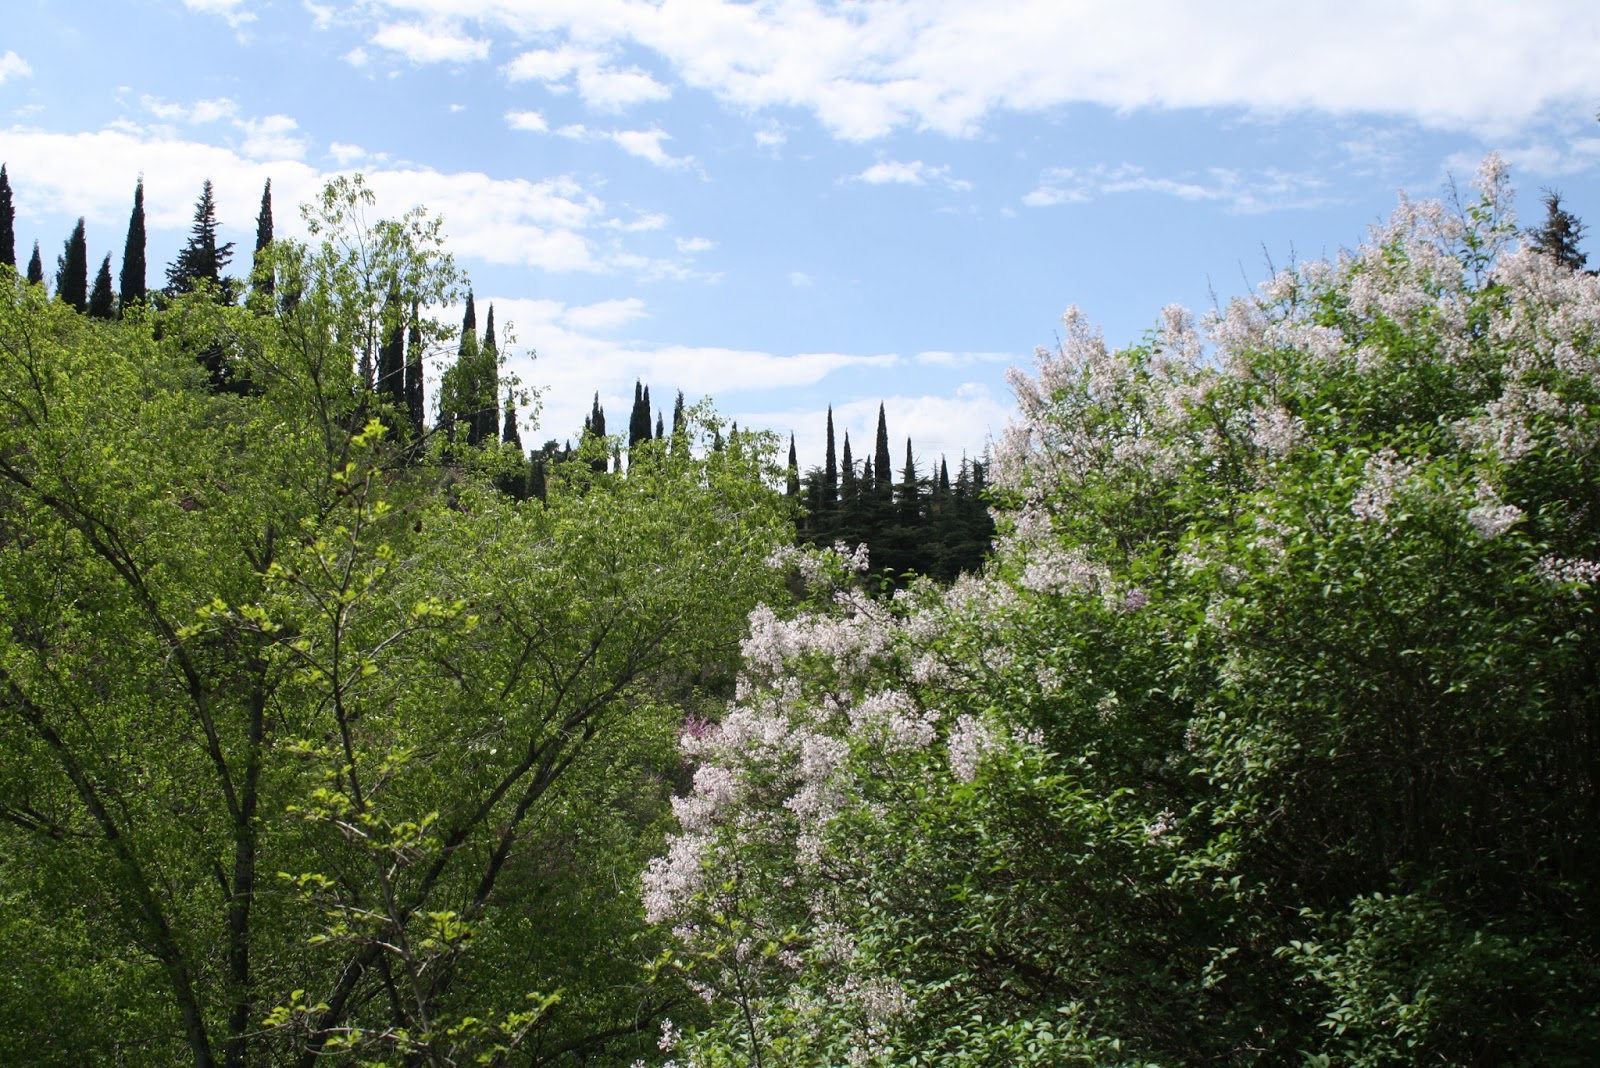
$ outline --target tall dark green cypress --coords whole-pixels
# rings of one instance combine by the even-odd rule
[[[216,285],[223,300],[232,300],[231,294],[222,273],[232,260],[234,242],[217,243],[218,225],[213,187],[210,179],[205,179],[196,206],[189,239],[167,271],[168,293],[173,294],[192,292],[203,281]]]
[[[663,414],[658,412],[656,416],[654,436],[657,441],[664,440],[665,432]]]
[[[906,444],[905,463],[902,474],[902,479],[897,495],[897,503],[902,522],[908,526],[914,526],[920,518],[921,499],[919,479],[916,469],[911,440],[908,436]]]
[[[422,341],[418,301],[413,301],[410,312],[405,371],[405,392],[406,408],[411,424],[414,440],[420,440],[424,431],[425,409],[424,382],[424,370],[422,360]]]
[[[33,246],[32,254],[27,267],[27,279],[30,284],[44,284],[44,274],[39,245],[36,239]]]
[[[873,488],[879,498],[887,499],[891,496],[893,479],[884,405],[880,403],[876,433],[874,460],[875,484]]]
[[[483,337],[474,366],[474,373],[471,377],[472,384],[473,413],[469,440],[470,444],[491,443],[498,439],[500,413],[498,380],[499,360],[492,303],[486,317]]]
[[[514,446],[519,455],[523,452],[516,407],[512,394],[508,392],[504,404],[504,420],[501,435],[502,443]]]
[[[379,396],[399,411],[408,411],[405,375],[404,323],[398,281],[392,280],[385,301],[380,320],[383,337],[379,350],[376,390]]]
[[[854,509],[858,504],[858,485],[848,430],[844,434],[840,465],[840,496],[841,506],[848,511]]]
[[[55,282],[57,298],[68,304],[80,312],[86,311],[88,303],[88,275],[85,224],[84,218],[80,217],[71,233],[64,243],[63,251],[58,260]]]
[[[595,392],[591,413],[586,419],[584,429],[584,437],[602,439],[606,436],[606,423],[604,411]],[[602,455],[591,461],[592,469],[597,473],[607,473],[607,459]]]
[[[259,292],[271,299],[275,291],[275,279],[266,255],[268,249],[274,239],[274,229],[271,192],[271,178],[265,182],[260,208],[258,213],[256,239],[252,263],[251,284]]]
[[[800,491],[800,478],[794,433],[791,433],[786,482],[786,495],[791,499],[797,499]]]
[[[127,233],[119,280],[120,308],[126,309],[145,300],[147,295],[146,270],[146,231],[143,182],[141,176],[137,182]]]
[[[97,273],[87,305],[87,313],[91,317],[109,320],[115,319],[117,315],[117,308],[112,286],[110,263],[110,254],[107,252]]]
[[[640,380],[636,378],[634,402],[630,415],[628,445],[630,449],[640,442],[649,440],[651,436],[651,428],[649,404],[645,388]]]
[[[834,423],[830,404],[827,410],[825,455],[822,494],[822,503],[825,510],[831,511],[837,507],[838,499],[838,473]]]
[[[0,264],[14,268],[16,264],[14,223],[15,219],[13,196],[5,164],[0,164]]]

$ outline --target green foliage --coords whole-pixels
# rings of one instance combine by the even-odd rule
[[[424,314],[450,297],[456,277],[425,215],[369,222],[370,193],[355,179],[336,181],[306,214],[316,246],[274,241],[262,254],[292,303],[258,293],[236,308],[205,286],[111,324],[87,321],[30,286],[0,293],[0,733],[0,1054],[6,1064],[314,1063],[327,1056],[365,1064],[523,1063],[634,1054],[678,988],[645,970],[657,949],[641,918],[632,873],[658,845],[679,760],[672,750],[677,724],[707,686],[723,685],[750,606],[772,589],[764,558],[789,535],[771,479],[771,442],[708,459],[656,449],[622,477],[595,475],[586,458],[553,470],[544,501],[516,502],[495,491],[485,470],[421,463],[355,369],[383,330],[391,292],[424,313],[415,330],[437,340],[450,334]],[[193,354],[213,349],[243,389],[218,391]]]

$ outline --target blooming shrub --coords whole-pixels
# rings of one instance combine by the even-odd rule
[[[1112,353],[1076,310],[1067,313],[1062,347],[1012,379],[1021,410],[994,457],[1000,537],[987,574],[875,600],[852,577],[860,562],[841,549],[804,562],[811,602],[791,618],[765,608],[754,615],[738,697],[720,724],[683,740],[698,769],[670,850],[643,878],[650,919],[673,927],[677,964],[709,1007],[674,1052],[682,1064],[1584,1064],[1600,1049],[1596,928],[1600,747],[1600,283],[1518,245],[1504,168],[1491,157],[1464,209],[1407,200],[1367,244],[1330,262],[1301,263],[1202,323],[1173,307],[1143,345]]]

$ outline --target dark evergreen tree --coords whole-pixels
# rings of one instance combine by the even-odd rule
[[[405,364],[405,329],[398,281],[392,279],[381,315],[382,341],[379,348],[376,389],[379,397],[392,406],[395,411],[409,414],[406,393]]]
[[[1577,248],[1587,226],[1562,206],[1559,192],[1546,189],[1541,200],[1547,210],[1544,223],[1530,233],[1530,244],[1532,248],[1552,257],[1574,271],[1584,270],[1587,256]]]
[[[15,216],[12,192],[5,164],[0,164],[0,264],[14,268],[16,264],[15,241]]]
[[[499,430],[499,356],[494,320],[494,311],[492,303],[486,317],[483,337],[471,377],[474,404],[469,443],[477,444],[495,441]]]
[[[628,445],[630,449],[642,441],[650,440],[651,434],[651,427],[648,395],[641,381],[636,379],[633,407],[630,414]]]
[[[33,246],[32,254],[27,267],[27,281],[32,284],[44,284],[44,271],[39,246],[36,239]]]
[[[901,522],[908,526],[916,525],[921,516],[922,497],[919,478],[916,469],[911,440],[908,436],[906,446],[905,463],[902,474],[902,479],[896,495],[896,502]]]
[[[88,316],[109,320],[115,319],[117,315],[116,297],[113,293],[109,252],[104,258],[95,278],[87,306]]]
[[[584,439],[603,439],[606,435],[606,424],[605,415],[596,391],[594,397],[592,409],[584,424]],[[590,462],[595,473],[605,473],[607,469],[607,460],[602,454]]]
[[[659,411],[656,416],[654,436],[657,441],[663,440],[665,436],[665,430],[663,416]]]
[[[271,178],[265,182],[260,208],[258,212],[255,247],[252,262],[251,283],[254,288],[269,298],[273,296],[275,289],[275,278],[265,255],[274,238],[274,230],[271,191]]]
[[[136,185],[119,278],[120,308],[126,309],[146,300],[146,236],[143,181],[141,176]]]
[[[231,301],[231,287],[221,272],[232,262],[234,242],[218,243],[218,227],[212,182],[206,178],[197,201],[189,239],[167,271],[167,290],[169,294],[193,292],[202,283],[215,284],[222,299]]]
[[[413,440],[420,441],[424,431],[425,408],[423,354],[418,302],[413,301],[410,312],[405,371],[405,395],[406,407],[413,433]]]
[[[501,443],[513,446],[519,455],[523,452],[517,415],[517,409],[512,395],[508,392],[504,405],[504,418],[501,435]]]
[[[55,277],[56,297],[81,312],[86,311],[88,303],[88,277],[85,222],[81,216],[64,244],[63,252],[59,258]]]
[[[827,410],[826,425],[826,435],[823,490],[823,508],[830,512],[836,508],[838,501],[838,475],[834,424],[830,405]]]
[[[786,493],[789,498],[794,499],[798,498],[800,489],[800,478],[794,433],[791,433],[788,461],[786,485]]]
[[[843,509],[852,510],[859,504],[858,495],[858,486],[848,431],[846,429],[843,441],[840,466],[840,502]]]
[[[874,459],[874,468],[875,476],[874,491],[879,498],[886,500],[891,496],[892,475],[885,410],[881,402],[876,432]]]

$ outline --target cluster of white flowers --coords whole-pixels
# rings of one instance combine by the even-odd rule
[[[1538,560],[1538,571],[1541,579],[1550,585],[1585,587],[1600,585],[1600,561],[1566,558],[1554,555],[1545,555]]]
[[[956,780],[969,783],[974,781],[981,764],[986,757],[1004,749],[1004,744],[1000,736],[985,722],[973,716],[964,714],[957,717],[948,734],[947,743],[951,773]]]
[[[1397,496],[1408,487],[1412,473],[1411,466],[1398,458],[1394,449],[1386,447],[1368,458],[1364,467],[1364,482],[1352,498],[1351,511],[1361,521],[1381,524],[1389,521],[1389,508],[1395,503]]]

